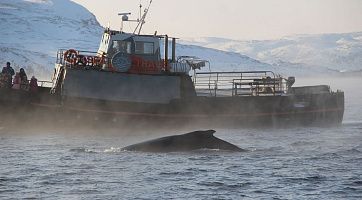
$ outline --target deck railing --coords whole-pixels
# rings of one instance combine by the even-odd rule
[[[245,72],[204,72],[194,73],[193,80],[196,90],[198,96],[261,96],[280,95],[286,93],[286,84],[284,80],[281,76],[277,75],[271,71],[249,71]]]
[[[83,69],[96,69],[94,70],[107,69],[108,71],[119,72],[123,72],[127,71],[131,73],[150,74],[156,74],[167,71],[170,71],[170,66],[166,65],[166,61],[162,59],[157,61],[144,59],[140,56],[136,55],[126,55],[129,56],[124,59],[131,61],[130,66],[118,66],[113,63],[111,57],[108,57],[108,55],[100,55],[96,52],[88,51],[81,51],[72,49],[68,50],[60,49],[57,53],[56,63],[66,67],[72,68]]]
[[[79,50],[72,50],[76,53],[72,54],[67,54],[68,58],[67,59],[65,54],[70,50],[63,49],[59,49],[57,52],[56,63],[68,67],[78,67],[80,66],[100,68],[103,62],[104,64],[105,60],[100,57],[96,56],[98,52]]]
[[[38,86],[42,87],[46,87],[50,88],[52,86],[52,82],[50,81],[38,81]]]

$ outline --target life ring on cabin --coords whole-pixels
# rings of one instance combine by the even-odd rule
[[[74,65],[77,63],[78,59],[78,53],[77,51],[73,49],[71,49],[67,50],[64,54],[64,57],[65,61],[66,61]]]
[[[113,68],[114,69],[119,72],[127,72],[130,68],[132,65],[132,61],[131,57],[127,54],[122,52],[118,52],[113,56],[111,60],[111,64]]]

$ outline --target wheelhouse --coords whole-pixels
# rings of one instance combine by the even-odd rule
[[[133,55],[138,56],[146,60],[157,61],[161,61],[160,45],[160,41],[161,37],[159,36],[145,35],[138,35],[121,32],[116,31],[112,31],[108,29],[106,29],[102,37],[101,43],[97,53],[100,55],[106,55],[107,59],[111,59],[118,53],[125,55]]]

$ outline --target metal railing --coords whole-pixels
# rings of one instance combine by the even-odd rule
[[[280,95],[286,93],[286,84],[284,80],[281,76],[277,75],[271,71],[248,71],[244,72],[204,72],[194,73],[193,79],[196,91],[198,96],[261,96]]]
[[[51,88],[52,84],[52,82],[50,81],[39,81],[38,79],[37,84],[38,82],[38,87],[42,87]],[[19,84],[21,88],[22,87],[28,87],[30,86],[29,82],[30,84],[30,80],[28,80],[27,83],[21,83]]]
[[[68,49],[60,49],[57,51],[56,64],[60,64],[67,67],[79,67],[79,65],[91,67],[92,66],[93,68],[93,64],[92,63],[87,61],[87,58],[92,58],[96,57],[97,53],[97,52],[90,51],[78,50],[75,51],[77,56],[78,57],[71,58],[74,59],[74,62],[71,62],[65,58],[65,53],[70,50]],[[85,61],[82,59],[86,59]],[[94,63],[94,67],[96,67],[95,65]],[[99,67],[98,65],[97,67]]]
[[[52,87],[52,81],[38,81],[38,86],[43,87],[48,87],[48,88]]]

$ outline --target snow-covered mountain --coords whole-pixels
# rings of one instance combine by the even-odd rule
[[[244,55],[237,53],[218,50],[210,48],[202,47],[194,45],[182,45],[178,44],[177,47],[176,54],[179,55],[195,56],[209,61],[212,71],[235,71],[258,70],[275,70],[275,67],[269,64],[261,62]],[[171,51],[169,54],[170,55]]]
[[[0,60],[1,66],[5,66],[6,61],[10,61],[16,70],[21,67],[25,67],[29,75],[34,74],[41,78],[48,79],[53,70],[57,49],[64,48],[88,49],[96,52],[102,33],[102,28],[93,14],[83,7],[75,3],[68,0],[0,0]]]
[[[4,66],[6,61],[12,62],[16,69],[23,67],[31,74],[35,74],[44,78],[48,78],[52,73],[57,50],[72,48],[84,50],[96,51],[100,40],[103,29],[97,21],[94,15],[90,13],[87,9],[69,0],[1,0],[0,3],[0,61]],[[271,70],[273,66],[239,54],[229,52],[191,45],[178,45],[177,52],[178,55],[192,55],[211,61],[211,65],[214,70],[243,70],[258,69]]]
[[[242,41],[219,38],[208,37],[204,38],[189,38],[182,41],[185,44],[191,44],[233,52],[244,54],[258,60],[277,66],[284,66],[288,65],[291,69],[296,66],[306,69],[318,71],[357,71],[362,69],[362,32],[355,33],[333,34],[307,35],[298,35],[287,37],[277,40],[251,41]]]
[[[1,0],[0,3],[0,53],[0,62],[4,66],[6,61],[12,62],[16,69],[24,66],[30,75],[34,74],[47,79],[52,73],[57,49],[65,48],[64,49],[72,48],[84,50],[96,51],[103,31],[93,14],[83,7],[69,0]],[[212,69],[220,71],[227,70],[241,71],[242,70],[275,70],[279,68],[234,52],[227,52],[210,48],[191,45],[177,45],[177,55],[190,55],[199,57],[210,61]]]
[[[20,67],[26,68],[29,76],[34,74],[42,79],[48,79],[52,75],[57,50],[73,48],[81,50],[96,51],[100,41],[103,30],[93,14],[83,7],[69,0],[0,0],[0,66],[4,66],[9,60],[17,71]],[[218,71],[272,70],[287,75],[336,73],[335,67],[325,64],[321,65],[316,60],[315,50],[319,45],[313,49],[308,47],[318,41],[309,39],[304,40],[296,38],[286,38],[279,41],[238,41],[216,38],[203,38],[184,40],[177,47],[177,55],[190,55],[199,57],[210,61],[212,69]],[[339,51],[355,59],[349,63],[354,66],[361,62],[360,49],[360,42],[362,38],[359,34],[339,40]],[[325,48],[336,55],[335,47],[329,43],[325,42]],[[346,57],[334,57],[341,63],[347,63]],[[299,59],[293,59],[297,54]],[[309,63],[304,62],[308,57]]]

